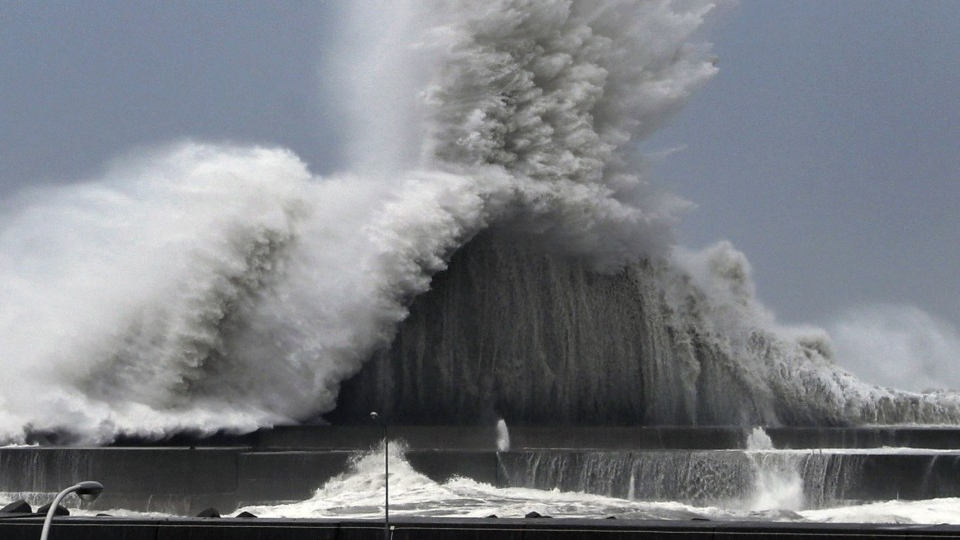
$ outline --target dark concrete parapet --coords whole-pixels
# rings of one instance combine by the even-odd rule
[[[659,450],[682,449],[695,450],[744,448],[751,427],[715,426],[510,426],[511,449],[602,449]],[[128,438],[111,446],[144,446],[247,447],[257,450],[354,450],[375,447],[382,438],[382,429],[375,425],[306,425],[302,426],[280,426],[243,435],[218,434],[208,438],[192,438],[187,435],[180,435],[166,441],[140,441]],[[840,428],[796,427],[767,427],[766,431],[777,448],[803,449],[814,448],[874,448],[886,446],[960,450],[960,427],[858,427]],[[430,426],[390,425],[390,440],[403,440],[409,449],[468,450],[476,451],[497,450],[495,426]]]
[[[960,527],[939,525],[843,524],[691,521],[687,522],[565,519],[482,519],[401,518],[391,521],[393,540],[469,539],[474,540],[564,540],[599,538],[604,540],[637,539],[675,539],[679,538],[741,540],[826,538],[877,539],[931,538],[960,539]],[[382,540],[383,522],[366,520],[192,519],[143,520],[116,518],[59,518],[54,523],[50,535],[65,540],[157,540],[180,539],[202,540],[229,538],[233,540],[261,540],[282,538],[286,540]],[[0,536],[6,540],[33,540],[39,536],[42,522],[40,518],[0,519]]]
[[[849,475],[849,484],[846,489],[861,499],[876,500],[913,500],[948,497],[957,497],[960,492],[960,454],[950,454],[940,455],[908,455],[899,454],[865,456],[858,459],[856,474]]]
[[[233,504],[219,507],[225,509],[241,506],[280,502],[302,501],[310,498],[317,489],[330,479],[348,470],[350,459],[356,452],[340,451],[295,451],[293,452],[246,452],[239,454],[236,500]]]
[[[381,442],[383,435],[382,427],[375,425],[369,426],[288,426],[258,431],[255,443],[256,448],[265,450],[304,449],[345,449],[352,450],[373,448]],[[391,441],[402,441],[408,449],[479,450],[496,450],[496,431],[494,426],[400,426],[389,427]]]
[[[747,431],[738,427],[720,426],[712,427],[664,426],[580,426],[570,429],[559,427],[528,426],[511,429],[511,449],[621,449],[642,450],[655,449],[659,450],[672,449],[735,449],[744,447]]]
[[[141,448],[64,448],[20,447],[16,448],[0,448],[0,491],[56,493],[64,487],[83,480],[96,479],[108,486],[96,504],[101,508],[118,507],[181,514],[190,513],[207,507],[235,504],[240,474],[238,467],[239,449]]]
[[[960,427],[868,427],[846,428],[820,428],[816,427],[798,428],[771,427],[765,430],[776,448],[798,449],[815,448],[860,448],[901,447],[960,450]]]

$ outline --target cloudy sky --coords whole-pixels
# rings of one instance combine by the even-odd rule
[[[884,353],[885,384],[893,384],[911,372],[923,372],[916,385],[932,384],[954,370],[960,343],[960,72],[960,1],[938,0],[872,2],[864,0],[784,2],[744,0],[715,19],[705,31],[719,58],[720,73],[671,125],[643,147],[651,153],[675,150],[654,165],[655,181],[698,204],[679,228],[683,243],[695,247],[728,238],[751,259],[760,297],[784,322],[818,324],[831,328],[852,369],[869,372],[873,356]],[[341,118],[319,68],[339,36],[337,4],[308,1],[260,2],[113,1],[42,2],[0,1],[0,199],[28,186],[73,182],[96,176],[105,162],[122,153],[183,138],[278,145],[292,149],[319,174],[344,168],[339,133]]]

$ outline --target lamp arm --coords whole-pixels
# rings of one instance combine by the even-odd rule
[[[63,490],[57,495],[51,504],[46,515],[41,534],[40,540],[47,540],[54,515],[61,501],[68,495],[81,488],[80,484],[78,484]]]

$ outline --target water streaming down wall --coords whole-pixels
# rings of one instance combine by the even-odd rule
[[[390,349],[374,356],[359,376],[344,385],[333,420],[360,417],[373,408],[382,408],[394,421],[470,423],[503,417],[510,422],[613,423],[640,421],[685,424],[700,422],[724,423],[758,415],[751,400],[727,400],[709,389],[697,400],[697,348],[704,359],[714,358],[713,350],[696,340],[697,336],[669,325],[669,314],[648,264],[640,271],[606,275],[590,273],[584,264],[544,255],[533,240],[486,233],[455,254],[450,269],[434,278],[432,290],[418,298]],[[709,359],[717,380],[738,387],[737,376]],[[657,396],[644,390],[659,387]],[[633,358],[645,358],[645,362],[628,362]],[[743,386],[737,394],[748,394]]]
[[[592,272],[586,261],[551,253],[536,237],[501,231],[484,232],[454,254],[448,270],[435,275],[429,291],[415,299],[390,348],[374,355],[357,376],[343,384],[336,410],[325,417],[335,423],[363,421],[370,410],[379,410],[398,423],[492,423],[501,417],[511,424],[782,425],[842,426],[863,423],[950,422],[959,418],[955,396],[907,393],[864,385],[832,365],[819,343],[783,337],[748,320],[735,320],[710,306],[711,298],[675,265],[647,260],[613,274]]]
[[[651,501],[678,501],[698,505],[737,506],[758,509],[784,508],[794,510],[830,507],[855,501],[930,498],[956,495],[960,486],[956,480],[957,456],[830,453],[815,451],[792,452],[710,451],[612,451],[546,451],[502,454],[499,462],[508,485],[550,490],[556,489]],[[772,492],[778,489],[787,490],[797,489],[798,501],[783,501],[784,494]],[[770,486],[771,475],[784,484],[789,484],[793,475],[800,483],[796,486]]]

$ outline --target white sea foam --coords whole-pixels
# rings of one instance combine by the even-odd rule
[[[463,478],[455,478],[443,483],[435,482],[412,469],[402,457],[402,449],[391,450],[390,471],[390,515],[445,517],[522,517],[530,512],[560,518],[601,518],[613,516],[623,519],[689,519],[696,517],[721,520],[742,519],[769,521],[795,521],[960,524],[958,500],[953,498],[912,501],[892,501],[809,510],[792,511],[788,508],[768,505],[744,506],[743,501],[735,500],[712,506],[697,506],[669,501],[637,501],[587,493],[512,487],[500,488]],[[288,504],[251,506],[238,509],[264,517],[306,518],[334,517],[377,518],[383,516],[383,450],[358,456],[351,470],[327,482],[309,500]]]
[[[754,511],[775,510],[799,510],[804,507],[803,480],[798,470],[797,463],[788,453],[786,456],[771,452],[774,447],[771,439],[761,427],[755,427],[747,437],[747,454],[753,467],[754,483],[746,506]]]
[[[401,445],[391,445],[390,464],[390,515],[449,517],[483,517],[493,514],[502,517],[522,517],[532,511],[556,517],[601,517],[612,515],[669,519],[684,519],[699,514],[693,507],[675,502],[635,502],[581,492],[546,491],[528,488],[499,488],[465,478],[455,478],[443,483],[435,482],[413,469],[403,457]],[[359,455],[349,471],[328,481],[310,500],[288,504],[243,507],[237,511],[248,511],[262,517],[348,517],[375,518],[383,515],[384,494],[383,475],[384,456],[381,450]],[[708,514],[716,510],[704,509]]]
[[[935,499],[910,501],[904,500],[885,501],[844,507],[802,511],[800,515],[805,519],[812,521],[850,523],[890,523],[913,524],[960,524],[960,498],[939,498]]]

